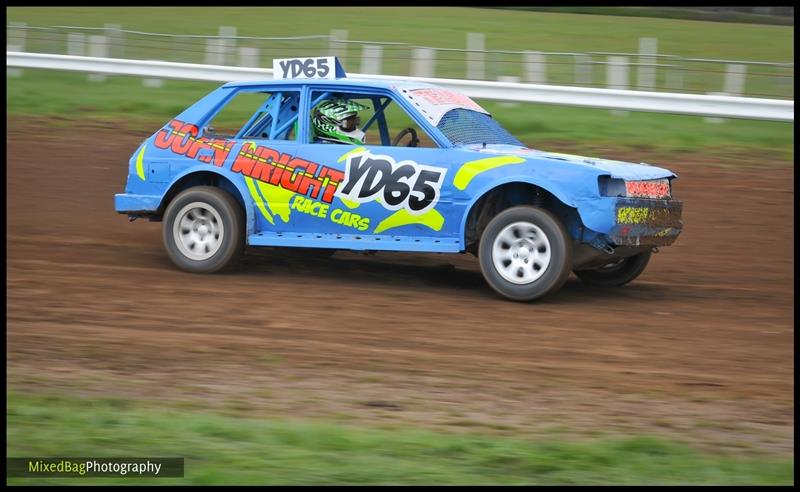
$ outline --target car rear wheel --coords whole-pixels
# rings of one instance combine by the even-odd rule
[[[630,257],[623,258],[598,268],[587,270],[576,270],[574,273],[586,284],[605,287],[616,287],[624,285],[634,280],[644,271],[648,264],[651,256],[651,251],[647,251]]]
[[[232,265],[240,258],[244,248],[244,216],[242,208],[230,194],[218,188],[207,186],[198,186],[186,190],[177,195],[169,204],[163,217],[163,238],[168,255],[175,265],[185,271],[201,273],[216,272]]]
[[[559,289],[569,276],[571,257],[571,240],[563,225],[549,212],[543,209],[530,206],[517,206],[503,211],[493,218],[484,230],[480,240],[478,255],[483,275],[489,285],[498,293],[509,299],[517,301],[528,301],[542,297]]]

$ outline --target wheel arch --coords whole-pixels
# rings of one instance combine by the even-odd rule
[[[247,199],[249,194],[244,183],[240,180],[235,180],[218,171],[206,168],[192,168],[176,176],[161,198],[157,215],[161,217],[172,199],[181,192],[191,187],[204,185],[217,187],[231,194],[243,209],[246,216],[246,236],[252,234],[254,230],[255,218],[252,201]]]
[[[581,222],[576,205],[564,191],[553,185],[544,186],[526,177],[510,177],[503,180],[490,183],[475,194],[465,208],[465,212],[462,217],[460,227],[460,236],[465,250],[470,251],[476,248],[482,231],[491,219],[498,213],[508,208],[518,205],[527,204],[539,206],[553,213],[562,221],[569,232],[574,238],[579,232]]]

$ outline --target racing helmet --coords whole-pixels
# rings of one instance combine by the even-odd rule
[[[316,138],[326,141],[349,144],[363,144],[365,140],[365,133],[359,128],[360,120],[358,116],[358,112],[369,108],[356,102],[339,98],[322,102],[312,111],[312,128]]]

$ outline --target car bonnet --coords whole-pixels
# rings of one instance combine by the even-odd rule
[[[677,177],[672,171],[643,162],[637,163],[569,154],[557,153],[508,145],[469,145],[462,147],[467,150],[488,154],[511,155],[522,157],[532,162],[539,160],[559,161],[575,165],[584,166],[602,171],[616,178],[628,180],[644,180]]]

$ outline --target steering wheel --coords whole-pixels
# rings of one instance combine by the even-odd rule
[[[403,137],[407,134],[411,134],[411,140],[407,146],[408,147],[416,147],[420,141],[417,134],[416,129],[409,127],[404,129],[396,136],[392,142],[392,146],[397,146]]]

